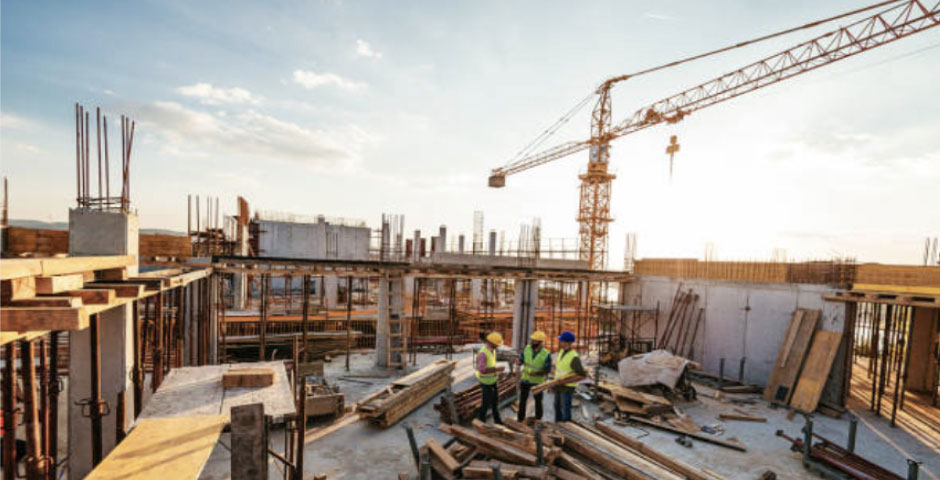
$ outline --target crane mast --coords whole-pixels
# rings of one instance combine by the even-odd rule
[[[578,214],[580,259],[587,261],[590,269],[603,269],[606,264],[610,210],[611,185],[616,176],[609,172],[610,145],[612,140],[663,123],[677,123],[692,112],[733,98],[940,25],[940,0],[931,8],[927,8],[922,0],[899,0],[895,2],[884,2],[849,14],[886,4],[896,4],[884,10],[846,26],[822,35],[639,109],[618,124],[613,125],[610,92],[613,85],[632,77],[625,75],[611,78],[602,83],[595,92],[597,96],[591,119],[591,138],[584,141],[572,141],[535,153],[522,155],[503,166],[492,170],[489,179],[489,187],[504,187],[506,177],[584,150],[589,150],[587,171],[580,174],[579,207]],[[753,40],[713,52],[720,52],[752,43]],[[668,64],[663,67],[678,65],[681,61]],[[643,73],[662,69],[658,66]],[[815,22],[803,27],[819,25]]]

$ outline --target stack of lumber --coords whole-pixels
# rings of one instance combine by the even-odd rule
[[[485,424],[475,420],[470,428],[454,425],[440,425],[438,429],[454,437],[443,445],[434,440],[428,440],[418,453],[427,455],[435,478],[494,479],[493,465],[498,465],[501,477],[508,479],[522,478],[576,480],[589,479],[611,479],[720,480],[719,476],[706,470],[695,468],[662,453],[608,426],[598,423],[593,427],[575,422],[541,423],[541,460],[537,445],[535,429],[528,424],[510,420],[505,420],[505,426]]]
[[[624,419],[630,416],[641,416],[646,417],[671,413],[674,409],[673,403],[663,396],[647,393],[634,388],[625,387],[602,381],[597,385],[598,396],[602,406],[602,410],[614,413],[617,418]]]
[[[18,227],[7,227],[8,236],[4,249],[4,253],[10,255],[18,255],[31,254],[35,256],[52,256],[58,254],[68,253],[68,230],[61,230],[41,229]]]
[[[434,409],[440,413],[442,422],[450,424],[453,423],[465,423],[472,419],[476,414],[480,407],[482,399],[482,388],[478,382],[469,387],[454,394],[454,401],[458,418],[456,421],[451,418],[450,408],[448,406],[445,399],[442,397],[439,403],[434,405]],[[499,397],[501,400],[515,394],[515,390],[518,384],[518,376],[505,372],[500,374],[498,382],[498,387]]]
[[[455,362],[447,360],[439,360],[391,383],[382,389],[371,394],[359,402],[357,408],[360,418],[367,419],[381,427],[386,428],[396,423],[409,413],[428,401],[435,395],[449,387],[452,381],[451,374],[454,368]]]

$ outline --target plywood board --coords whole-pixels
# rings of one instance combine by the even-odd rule
[[[792,392],[817,325],[821,312],[816,310],[797,309],[794,314],[770,376],[763,396],[766,400],[786,405],[790,400]]]
[[[815,411],[827,379],[830,372],[842,338],[843,333],[819,330],[815,335],[804,365],[798,382],[792,396],[790,405],[798,410],[809,413]]]
[[[130,433],[85,479],[90,480],[103,480],[132,478],[160,480],[171,479],[196,479],[200,474],[219,437],[227,419],[222,416],[204,416],[202,417],[182,417],[139,420],[136,426]]]

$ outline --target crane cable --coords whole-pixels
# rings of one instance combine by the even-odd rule
[[[605,81],[602,85],[610,86],[614,83],[638,76],[669,68],[700,59],[774,38],[814,27],[873,9],[900,2],[905,0],[885,0],[868,6],[805,24],[801,26],[791,28],[735,44],[635,72],[631,74],[613,77]],[[588,103],[597,92],[593,92],[577,103],[564,115],[516,153],[512,158],[502,169],[507,169],[526,160],[530,153],[539,147],[549,138],[553,135]]]

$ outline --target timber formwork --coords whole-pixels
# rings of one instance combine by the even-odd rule
[[[128,427],[118,420],[115,432],[102,432],[102,418],[112,413],[122,420],[125,409],[132,408],[135,419],[141,411],[145,377],[150,374],[151,389],[155,390],[171,367],[215,362],[209,357],[213,319],[212,281],[211,269],[168,269],[129,275],[129,269],[138,261],[132,256],[96,256],[34,259],[4,259],[0,265],[3,320],[0,324],[0,343],[3,349],[2,406],[4,430],[2,438],[3,480],[17,479],[16,456],[16,427],[23,415],[26,445],[25,468],[19,467],[29,479],[58,479],[58,468],[63,460],[58,448],[58,408],[62,382],[60,372],[67,371],[69,363],[67,332],[91,329],[90,342],[91,397],[83,401],[83,409],[92,425],[92,454],[95,465],[103,458],[102,435],[114,435],[119,444]],[[124,391],[118,394],[115,406],[102,399],[100,384],[108,379],[101,379],[101,340],[98,334],[102,313],[121,306],[131,306],[133,322],[133,406],[124,405]]]

